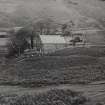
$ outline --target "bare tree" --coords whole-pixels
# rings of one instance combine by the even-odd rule
[[[34,24],[34,28],[36,31],[37,32],[42,35],[43,34],[47,34],[45,35],[51,34],[55,34],[57,30],[58,26],[58,24],[53,21],[53,20],[49,18],[45,18],[45,19],[40,20],[35,23]]]
[[[62,28],[62,33],[65,35],[63,36],[67,35],[65,36],[69,36],[73,33],[71,33],[72,29],[74,26],[75,25],[73,21],[69,21],[69,22],[62,24],[61,30]]]

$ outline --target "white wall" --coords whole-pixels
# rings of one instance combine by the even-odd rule
[[[43,44],[44,53],[49,53],[54,52],[61,49],[65,48],[67,45],[65,44]]]

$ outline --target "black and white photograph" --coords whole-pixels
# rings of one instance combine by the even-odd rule
[[[105,105],[105,0],[0,0],[0,105]]]

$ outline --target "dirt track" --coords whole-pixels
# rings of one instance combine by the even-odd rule
[[[25,88],[17,86],[0,86],[0,94],[9,95],[16,94],[20,95],[29,94],[36,94],[44,92],[48,92],[46,91],[57,88],[58,89],[66,89],[64,90],[68,89],[79,92],[82,92],[84,96],[85,96],[93,101],[98,102],[105,102],[104,100],[105,98],[105,81],[100,81],[102,82],[96,82],[91,84],[85,85],[71,85],[73,84],[67,85],[51,86],[36,88]]]

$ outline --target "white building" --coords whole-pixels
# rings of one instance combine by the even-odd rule
[[[39,45],[41,49],[40,50],[45,53],[48,53],[53,52],[57,50],[62,49],[66,47],[67,47],[67,43],[64,37],[59,35],[39,35],[39,41],[38,41],[40,45]],[[34,42],[38,42],[36,41],[34,40]]]

